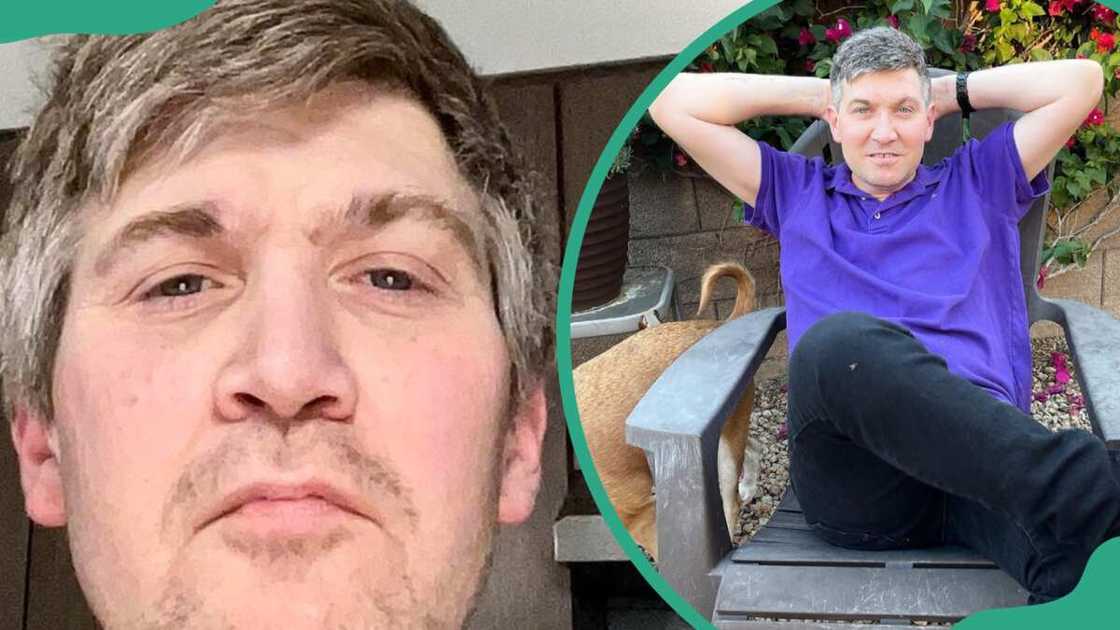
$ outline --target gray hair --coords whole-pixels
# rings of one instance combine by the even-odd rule
[[[513,147],[486,87],[437,23],[404,0],[225,0],[180,25],[148,34],[119,37],[81,35],[65,39],[57,51],[44,105],[8,165],[13,188],[0,243],[2,298],[0,305],[0,369],[6,403],[27,403],[50,419],[52,374],[65,311],[75,250],[83,231],[80,209],[94,202],[110,203],[126,175],[156,152],[184,157],[201,136],[232,117],[307,100],[334,84],[357,81],[375,88],[403,89],[435,117],[463,175],[481,197],[481,247],[489,273],[496,312],[511,359],[511,402],[521,403],[551,364],[553,309],[559,253],[558,221],[540,205],[536,184]]]
[[[914,69],[919,76],[924,104],[929,105],[931,85],[923,49],[907,35],[891,27],[881,26],[861,31],[853,35],[840,46],[833,57],[829,77],[834,106],[839,107],[842,97],[843,83],[850,83],[862,75],[875,72]]]

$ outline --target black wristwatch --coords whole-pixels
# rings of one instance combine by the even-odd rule
[[[967,119],[974,110],[969,100],[967,88],[967,82],[968,72],[965,72],[956,74],[956,98],[961,111],[962,118]]]

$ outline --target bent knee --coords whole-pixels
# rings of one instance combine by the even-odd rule
[[[795,370],[799,366],[812,366],[829,362],[829,358],[841,350],[845,357],[850,357],[853,350],[857,350],[872,338],[867,332],[890,325],[870,315],[860,312],[845,311],[836,313],[820,319],[806,330],[798,341],[791,356],[791,370]]]

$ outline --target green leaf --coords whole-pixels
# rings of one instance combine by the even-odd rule
[[[934,33],[933,42],[938,49],[948,55],[952,55],[954,53],[954,49],[949,40],[949,34],[945,29],[941,28]]]
[[[795,0],[792,5],[793,12],[800,16],[807,17],[812,15],[814,10],[814,3],[810,0]]]
[[[891,15],[905,11],[909,11],[913,9],[914,4],[914,0],[897,0],[890,8]]]
[[[934,0],[921,0],[923,7],[923,12],[928,15],[929,14]]]
[[[772,56],[778,56],[778,48],[773,38],[768,35],[761,35],[759,38],[758,48],[761,53]]]
[[[827,30],[825,26],[818,24],[814,24],[809,27],[815,39],[819,42],[825,39]]]
[[[1031,17],[1046,16],[1046,11],[1039,5],[1029,0],[1020,5],[1020,11],[1025,15]]]
[[[1014,49],[1007,41],[996,41],[996,49],[998,54],[998,58],[1001,63],[1005,62],[1013,57],[1015,53]]]
[[[781,127],[777,127],[775,130],[778,136],[780,137],[783,150],[788,150],[792,146],[794,139],[787,130]]]
[[[1031,60],[1036,61],[1047,61],[1052,59],[1051,54],[1046,49],[1042,48],[1036,48],[1031,50],[1030,54]]]
[[[930,21],[926,16],[915,14],[908,20],[907,25],[910,32],[920,43],[924,43],[928,42],[927,27]]]
[[[952,17],[952,9],[949,0],[934,0],[932,9],[926,12],[931,16],[940,18],[947,19]]]
[[[1018,22],[1018,15],[1009,8],[1005,7],[1000,9],[999,15],[1001,26],[1004,26]]]

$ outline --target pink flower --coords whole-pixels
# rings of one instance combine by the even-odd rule
[[[1055,378],[1056,382],[1063,385],[1069,383],[1071,378],[1068,369],[1064,368],[1056,369]]]
[[[996,12],[1000,11],[1000,0],[985,0],[985,10],[989,12]]]
[[[1114,72],[1114,78],[1120,80],[1120,67],[1118,67]]]
[[[1035,392],[1033,395],[1033,400],[1040,402],[1046,402],[1050,396],[1044,392]]]
[[[683,152],[678,150],[674,152],[673,160],[677,167],[682,168],[687,166],[689,162],[687,156]]]
[[[816,43],[816,40],[810,29],[803,27],[800,32],[798,38],[798,42],[800,46],[807,46]]]
[[[1046,390],[1047,395],[1054,395],[1065,392],[1065,384],[1055,384],[1050,386]]]
[[[1064,353],[1055,351],[1051,353],[1050,362],[1052,367],[1053,367],[1057,370],[1066,368],[1067,364],[1066,356]]]
[[[1098,108],[1094,108],[1085,120],[1083,125],[1088,126],[1095,126],[1103,124],[1104,120],[1103,112]]]
[[[1043,290],[1048,274],[1048,266],[1041,266],[1039,272],[1038,277],[1036,281],[1036,285],[1039,290]]]
[[[965,34],[960,47],[960,51],[966,53],[973,52],[976,46],[977,40],[976,36],[971,34]]]
[[[1048,14],[1053,17],[1057,17],[1063,14],[1065,8],[1060,0],[1051,0],[1048,6]]]
[[[804,66],[805,71],[812,73],[815,68],[815,62],[810,59],[806,59]]]
[[[1108,24],[1112,23],[1116,16],[1116,12],[1105,6],[1098,4],[1092,9],[1092,14],[1093,18],[1101,22]]]
[[[898,29],[900,24],[899,19],[896,15],[891,15],[886,18],[887,23],[893,28]]]
[[[778,440],[785,440],[788,436],[788,423],[784,421],[775,434]]]
[[[826,30],[826,38],[831,42],[835,44],[852,35],[852,30],[849,22],[843,18],[839,18],[834,27]]]
[[[1067,149],[1072,150],[1076,144],[1076,138],[1072,136],[1066,141],[1065,146]]]
[[[714,72],[714,67],[711,63],[707,62],[701,62],[699,69],[701,73],[709,73]]]
[[[1115,38],[1114,34],[1108,33],[1101,33],[1096,40],[1097,44],[1098,50],[1102,54],[1112,50],[1115,46]]]

